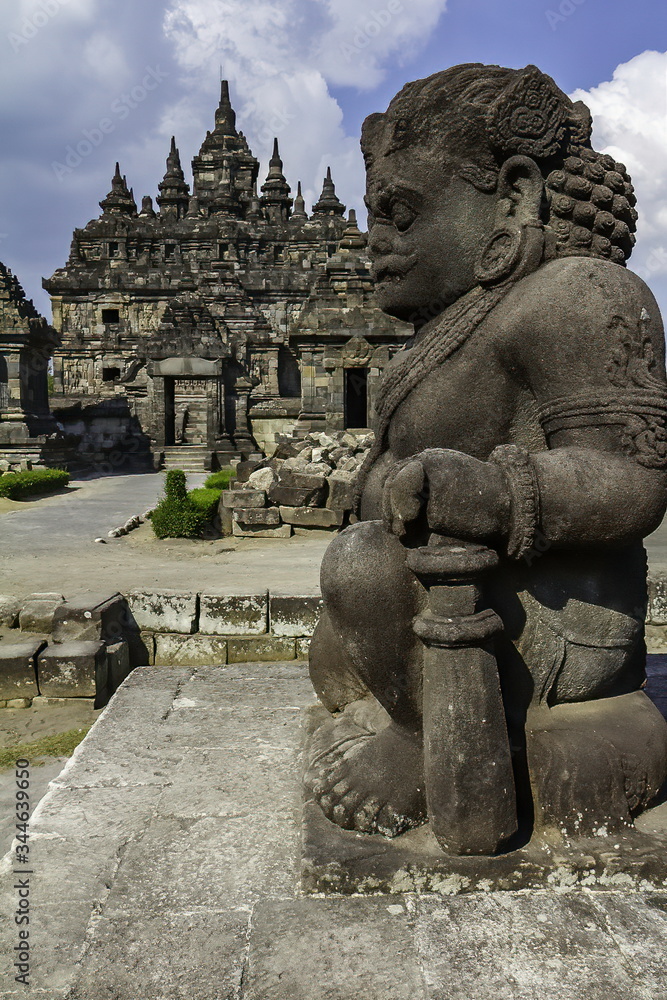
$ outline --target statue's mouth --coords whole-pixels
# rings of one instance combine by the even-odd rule
[[[373,265],[371,269],[371,274],[376,284],[388,283],[395,284],[399,283],[413,269],[417,262],[417,255],[410,255],[408,258],[397,255],[393,255],[383,258],[381,263],[379,262]]]

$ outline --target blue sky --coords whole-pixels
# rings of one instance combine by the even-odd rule
[[[340,196],[350,207],[362,208],[363,166],[357,145],[360,126],[367,113],[382,109],[404,83],[459,62],[479,61],[519,67],[531,62],[552,75],[563,89],[587,101],[595,117],[594,142],[628,164],[638,189],[640,216],[639,244],[630,265],[649,281],[665,310],[667,301],[667,10],[662,0],[475,0],[14,0],[0,11],[0,111],[3,143],[0,158],[0,259],[13,268],[42,311],[51,314],[40,280],[67,261],[72,230],[100,213],[96,203],[107,193],[116,158],[138,196],[157,193],[171,134],[176,133],[186,171],[212,121],[219,87],[219,66],[229,78],[240,122],[265,170],[274,134],[278,134],[290,184],[302,179],[307,202],[317,197],[326,166],[331,163]]]

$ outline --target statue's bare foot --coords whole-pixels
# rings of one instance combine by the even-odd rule
[[[425,790],[422,743],[415,735],[392,723],[377,733],[363,727],[345,713],[339,719],[327,721],[316,733],[312,743],[310,763],[305,778],[306,787],[320,805],[327,818],[342,828],[393,837],[424,822],[426,817]]]

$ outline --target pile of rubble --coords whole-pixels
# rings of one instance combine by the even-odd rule
[[[374,441],[373,433],[355,434],[349,431],[323,433],[309,433],[303,438],[282,436],[272,458],[256,462],[242,462],[237,467],[237,482],[222,494],[220,509],[223,533],[244,537],[290,537],[294,528],[340,528],[347,522],[354,505],[355,483],[360,468]]]

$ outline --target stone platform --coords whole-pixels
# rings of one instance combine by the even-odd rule
[[[14,982],[11,962],[19,931],[9,918],[0,924],[0,996],[83,1000],[407,1000],[667,1000],[667,891],[573,888],[445,894],[462,888],[442,886],[438,892],[342,896],[303,895],[301,887],[300,792],[304,723],[314,699],[304,664],[293,662],[194,668],[146,667],[132,672],[31,816],[30,868],[3,859],[1,913],[10,917],[17,907],[17,879],[30,879],[30,988]]]

